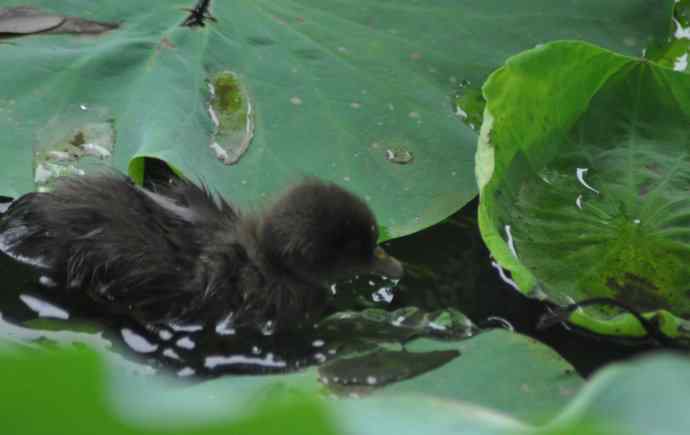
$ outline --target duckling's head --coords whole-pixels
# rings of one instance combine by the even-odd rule
[[[383,249],[377,246],[378,229],[374,215],[365,203],[358,197],[335,184],[310,178],[292,187],[277,200],[264,216],[259,233],[261,249],[271,263],[283,268],[301,279],[310,283],[322,285],[358,274],[374,273],[393,278],[401,278],[404,269],[399,261],[385,253]]]

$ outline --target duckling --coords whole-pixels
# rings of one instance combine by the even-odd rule
[[[309,178],[289,188],[262,212],[243,213],[220,196],[185,179],[177,179],[170,184],[158,184],[149,189],[139,187],[123,174],[107,172],[96,175],[61,177],[52,191],[26,194],[15,201],[0,219],[0,249],[15,258],[42,268],[50,279],[70,293],[85,295],[108,313],[123,314],[147,324],[195,322],[207,325],[230,321],[233,326],[272,325],[274,332],[312,324],[326,306],[327,284],[359,274],[372,273],[399,279],[403,273],[402,264],[377,246],[378,229],[374,215],[361,199],[335,184]]]

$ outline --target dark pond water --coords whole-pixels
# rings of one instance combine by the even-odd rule
[[[253,374],[286,372],[331,360],[340,355],[369,349],[375,345],[364,337],[383,333],[380,328],[353,327],[309,329],[295,334],[278,336],[263,334],[259,331],[237,331],[229,328],[206,331],[195,325],[170,325],[144,327],[125,318],[105,317],[85,301],[66,300],[60,291],[29,267],[18,263],[4,255],[0,255],[0,268],[3,278],[0,294],[0,337],[19,336],[36,340],[35,331],[42,331],[40,339],[59,341],[66,331],[76,331],[95,340],[110,341],[115,349],[131,361],[183,377],[204,378],[228,374],[249,373]],[[331,313],[347,310],[369,310],[385,317],[385,312],[400,313],[406,307],[418,307],[412,316],[429,327],[434,325],[426,314],[452,309],[459,310],[480,326],[492,318],[502,318],[519,332],[529,335],[549,345],[574,365],[581,374],[587,375],[603,364],[646,350],[644,346],[623,345],[595,337],[558,325],[546,331],[539,331],[534,327],[546,308],[543,303],[524,297],[503,281],[479,235],[476,219],[477,200],[438,225],[413,235],[385,243],[386,250],[406,264],[406,275],[398,284],[370,277],[362,277],[336,286],[330,309]],[[429,355],[428,360],[416,361],[419,366],[433,368],[454,355]],[[419,333],[419,329],[393,328],[392,337],[402,341]],[[390,319],[383,318],[381,323],[390,326]],[[379,360],[371,363],[385,367]],[[408,372],[400,378],[412,376]]]

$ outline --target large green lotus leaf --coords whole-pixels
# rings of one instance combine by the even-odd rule
[[[312,434],[348,433],[367,434],[394,433],[403,435],[424,433],[445,434],[623,434],[684,434],[689,424],[687,416],[687,398],[690,393],[690,365],[686,358],[666,355],[651,357],[639,362],[617,365],[601,370],[547,426],[533,427],[493,410],[462,401],[440,400],[425,395],[372,396],[359,399],[330,400],[318,397],[312,371],[286,376],[227,378],[191,388],[146,377],[118,374],[106,369],[94,353],[84,351],[4,351],[0,355],[0,381],[4,387],[0,412],[4,427],[25,435],[52,433],[91,434],[194,434],[205,435],[231,433],[273,434],[277,433]],[[506,373],[485,379],[485,389],[490,392]],[[457,372],[456,377],[470,377],[473,373]]]
[[[458,343],[457,348],[460,352],[460,356],[436,370],[413,379],[391,385],[381,392],[386,396],[391,397],[406,393],[422,394],[427,397],[452,401],[466,401],[485,408],[496,410],[525,422],[540,423],[547,421],[572,399],[584,382],[570,365],[550,348],[528,337],[502,330],[495,330]],[[406,347],[408,351],[422,352],[445,347],[430,340],[417,340]]]
[[[121,435],[126,434],[183,434],[216,435],[232,433],[271,434],[309,434],[318,435],[339,433],[323,402],[314,397],[294,389],[289,400],[270,400],[263,397],[245,397],[246,406],[242,415],[224,415],[210,421],[195,420],[191,417],[172,426],[162,419],[142,422],[124,417],[113,405],[116,394],[111,393],[106,382],[107,371],[94,353],[84,351],[38,352],[16,351],[2,353],[0,357],[0,383],[3,387],[2,402],[0,413],[4,430],[23,435],[40,435],[53,433]],[[149,402],[144,405],[148,409],[157,407],[156,401],[167,394],[172,394],[170,387],[148,384]],[[131,376],[119,381],[133,387],[139,380]]]
[[[348,403],[351,396],[360,397],[352,404],[339,406],[339,415],[345,425],[364,426],[374,408],[390,416],[381,423],[397,433],[400,428],[407,426],[431,430],[433,422],[446,422],[449,428],[471,417],[470,409],[485,409],[491,420],[538,423],[551,419],[581,387],[582,380],[568,363],[546,346],[524,336],[501,330],[488,331],[461,341],[417,339],[406,344],[404,350],[399,345],[389,344],[359,356],[349,355],[320,366],[285,375],[224,377],[189,388],[160,394],[161,377],[151,376],[156,370],[140,364],[124,360],[100,334],[32,330],[3,323],[0,329],[0,346],[23,350],[26,355],[36,357],[50,349],[85,347],[96,349],[105,357],[114,379],[115,402],[119,410],[134,421],[164,421],[171,425],[183,425],[193,421],[210,421],[244,416],[260,398],[274,399],[289,398],[295,392],[338,396]],[[416,424],[411,417],[421,413],[435,416]],[[207,356],[206,364],[223,359],[223,352]],[[243,359],[235,353],[234,358],[226,358],[227,364]],[[377,433],[378,427],[360,433]],[[459,402],[469,404],[469,408],[458,407]],[[389,359],[383,361],[380,356],[385,353]],[[424,410],[418,407],[418,403],[425,403]],[[17,378],[17,382],[25,383],[26,379]],[[486,387],[490,378],[491,388]],[[481,426],[481,421],[472,423]]]
[[[118,28],[98,35],[51,34],[26,36],[0,41],[0,100],[0,195],[16,197],[59,173],[79,171],[97,162],[111,164],[141,181],[144,157],[160,158],[193,179],[201,179],[241,205],[251,205],[305,174],[334,180],[365,196],[378,216],[386,237],[403,235],[431,225],[455,211],[476,194],[473,165],[476,136],[454,113],[454,95],[461,83],[477,86],[508,56],[548,40],[571,37],[589,40],[625,53],[637,54],[667,31],[673,1],[627,0],[561,2],[530,0],[508,5],[502,1],[468,0],[462,2],[437,0],[420,4],[412,0],[394,1],[284,0],[213,2],[212,13],[217,21],[195,29],[179,26],[193,4],[155,0],[143,4],[133,0],[112,2],[40,0],[31,5],[55,12],[42,18],[49,21],[61,14],[120,24]],[[17,28],[18,23],[6,20],[4,27]],[[23,2],[3,1],[6,8]]]
[[[677,71],[688,73],[688,63],[690,52],[690,1],[686,0],[678,0],[674,6],[673,23],[673,31],[671,36],[663,41],[658,41],[650,46],[646,52],[645,56],[656,63],[673,69]]]
[[[603,369],[594,376],[567,407],[549,426],[548,430],[538,433],[581,433],[572,429],[595,423],[601,429],[595,433],[605,434],[654,435],[684,435],[690,426],[690,415],[687,411],[690,394],[690,363],[685,355],[656,354],[635,361],[612,365]]]
[[[662,331],[673,336],[687,334],[690,311],[690,139],[686,131],[690,117],[690,76],[642,59],[630,58],[581,42],[556,42],[515,56],[489,78],[484,88],[487,106],[477,157],[477,171],[481,191],[480,228],[485,241],[500,264],[508,268],[521,291],[562,304],[594,297],[613,298],[650,315],[655,312]],[[603,306],[575,312],[569,320],[600,333],[639,336],[646,332],[630,314],[614,316],[611,307]]]
[[[459,355],[433,370],[379,388],[375,385],[380,382],[379,360],[358,359],[359,366],[351,366],[338,372],[313,368],[301,373],[285,376],[276,376],[274,380],[288,383],[321,380],[321,386],[313,389],[329,390],[341,397],[359,397],[352,403],[346,398],[340,406],[343,421],[358,428],[354,433],[399,433],[407,425],[422,430],[422,423],[412,423],[409,416],[434,415],[425,418],[424,425],[434,420],[451,422],[467,418],[466,411],[455,407],[460,403],[469,403],[475,408],[490,410],[494,414],[531,423],[542,423],[553,417],[578,391],[583,381],[570,365],[551,349],[527,337],[502,330],[493,330],[462,341],[439,341],[428,339],[418,339],[405,345],[405,350],[388,348],[421,357],[436,352],[459,351]],[[251,383],[257,378],[224,378],[193,388],[201,396],[217,396],[230,395],[239,390],[238,382],[248,388],[255,388]],[[397,419],[383,419],[374,427],[364,430],[366,423],[373,413],[372,408],[390,415],[398,415]],[[394,356],[388,371],[392,373],[401,368],[395,366],[404,358]],[[131,403],[133,409],[139,409],[136,403]],[[447,433],[432,429],[432,433]],[[388,402],[399,404],[386,406]]]
[[[180,385],[132,376],[119,376],[114,379],[91,352],[58,352],[33,354],[13,352],[0,354],[0,380],[4,386],[0,414],[5,428],[12,428],[12,433],[28,435],[53,433],[123,435],[135,434],[148,435],[196,434],[203,435],[228,434],[359,434],[379,434],[386,429],[398,434],[416,434],[420,433],[457,434],[460,428],[476,435],[510,434],[526,426],[500,413],[467,404],[427,400],[423,403],[412,397],[335,401],[314,392],[316,383],[299,374],[286,377],[245,377],[227,380],[226,389],[202,387],[186,388]]]

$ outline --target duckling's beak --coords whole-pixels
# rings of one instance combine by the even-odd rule
[[[400,279],[404,274],[404,269],[402,263],[393,257],[389,255],[380,247],[376,247],[374,251],[374,260],[372,265],[371,272],[377,274],[385,276],[392,279]]]

